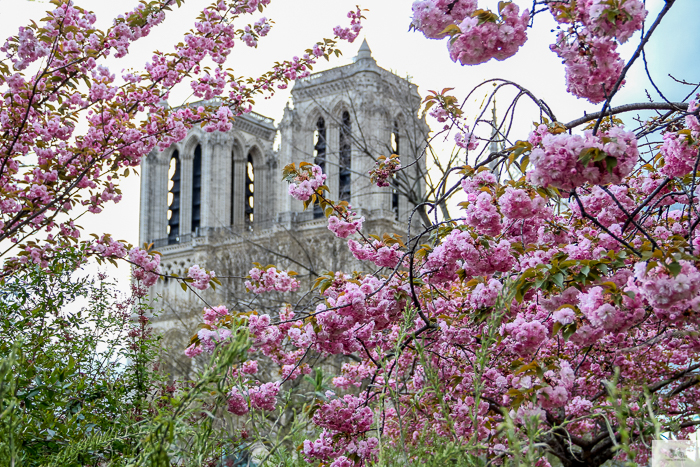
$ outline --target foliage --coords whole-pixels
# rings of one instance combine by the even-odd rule
[[[159,340],[149,329],[148,308],[135,297],[120,298],[115,288],[103,274],[97,277],[76,277],[73,271],[82,259],[81,252],[66,250],[44,268],[27,269],[5,281],[0,299],[0,411],[0,464],[22,466],[55,465],[77,466],[92,465],[171,465],[171,461],[185,465],[199,465],[221,456],[222,450],[236,453],[236,445],[231,445],[231,434],[210,411],[215,412],[217,389],[220,401],[225,399],[225,375],[229,367],[240,358],[247,347],[246,332],[236,334],[238,344],[227,348],[225,353],[214,357],[196,383],[168,381],[158,370]]]
[[[357,362],[345,363],[331,382],[336,389],[318,398],[307,415],[309,424],[297,459],[337,467],[386,462],[386,447],[410,461],[427,462],[422,452],[455,455],[443,446],[460,446],[460,457],[454,463],[478,464],[546,465],[555,458],[565,466],[598,466],[610,460],[646,463],[652,440],[664,429],[685,437],[696,429],[698,415],[700,279],[697,167],[700,153],[697,97],[687,102],[636,103],[610,107],[629,69],[673,3],[668,1],[640,42],[640,47],[625,65],[615,48],[643,27],[646,11],[639,0],[615,2],[538,2],[568,29],[551,48],[564,59],[570,92],[593,103],[603,102],[603,109],[568,123],[558,122],[550,106],[517,84],[497,80],[489,101],[504,87],[513,87],[537,105],[540,118],[531,134],[498,151],[483,145],[467,124],[463,104],[446,89],[426,97],[426,108],[448,131],[454,129],[467,164],[449,169],[460,181],[443,178],[444,197],[428,204],[436,218],[419,233],[410,231],[405,242],[393,235],[369,236],[348,204],[330,200],[322,168],[305,163],[285,167],[283,177],[290,185],[290,195],[308,205],[321,204],[333,234],[346,239],[355,258],[380,269],[372,274],[329,271],[316,281],[319,300],[284,306],[277,316],[221,309],[187,351],[191,355],[225,343],[230,322],[247,322],[259,359],[270,359],[279,366],[282,385],[312,371],[314,355],[351,355]],[[502,34],[520,12],[512,3],[501,3],[498,16],[478,9],[475,1],[420,0],[414,3],[414,26],[431,38],[451,37],[448,47],[454,60],[469,64],[513,55],[524,40],[522,33]],[[230,395],[236,399],[236,415],[256,416],[255,396],[265,385],[253,373],[240,377]],[[615,114],[644,109],[669,111],[629,131]],[[460,203],[461,218],[438,219],[437,208],[447,200]],[[492,140],[510,141],[508,129],[488,120]],[[526,10],[517,22],[520,28],[530,15]],[[508,47],[498,46],[500,40],[513,41]]]

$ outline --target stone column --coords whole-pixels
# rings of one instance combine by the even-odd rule
[[[186,154],[183,151],[180,156],[181,160],[181,187],[180,230],[180,236],[191,233],[192,182],[193,170],[193,156],[194,148],[190,149],[185,149],[190,153]]]
[[[243,145],[236,145],[233,150],[234,152],[234,164],[233,171],[234,181],[233,185],[234,189],[234,195],[231,201],[236,204],[233,206],[234,220],[233,225],[238,228],[242,228],[244,225],[245,201],[245,187],[247,163],[247,153]]]

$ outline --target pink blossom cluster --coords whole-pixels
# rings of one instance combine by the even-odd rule
[[[336,215],[329,216],[328,221],[328,229],[340,238],[345,238],[360,231],[365,220],[364,216],[359,218],[355,218],[356,214],[350,210],[352,206],[348,205],[345,211]]]
[[[274,267],[265,268],[259,267],[255,267],[249,271],[250,280],[245,281],[246,289],[257,294],[273,291],[282,292],[289,292],[296,291],[300,285],[298,281],[291,276],[287,271],[279,271]]]
[[[328,446],[327,440],[339,434],[346,434],[353,435],[366,433],[370,428],[373,422],[373,414],[371,409],[363,404],[363,400],[352,395],[346,395],[342,398],[334,398],[327,403],[322,404],[314,414],[313,422],[323,430],[319,439],[313,442],[308,440],[304,442],[304,453],[309,461],[314,458],[321,460],[327,460],[332,457],[337,457],[336,461],[343,465],[343,456],[337,456],[342,451],[349,455],[356,454],[362,459],[369,460],[374,457],[378,446],[378,440],[374,437],[347,442],[347,440],[333,447]]]
[[[561,189],[570,190],[586,183],[595,184],[618,183],[632,171],[639,157],[636,138],[633,133],[625,131],[622,126],[615,126],[594,136],[590,129],[582,135],[571,135],[567,133],[548,134],[543,137],[540,145],[534,148],[530,156],[530,162],[534,165],[534,169],[528,173],[528,180],[535,184],[543,186],[553,186]],[[589,162],[584,165],[582,159],[588,151],[591,155]],[[606,158],[614,158],[613,168],[606,162]],[[599,161],[595,161],[595,155],[605,155]]]
[[[637,31],[641,29],[647,13],[641,0],[584,0],[568,4],[553,2],[550,6],[557,22],[571,24],[569,30],[559,32],[556,42],[550,47],[564,62],[566,69],[566,79],[568,91],[580,98],[585,98],[594,103],[602,102],[609,96],[622,71],[623,62],[617,51],[618,43],[624,43]]]
[[[618,306],[614,303],[605,297],[605,292],[602,287],[596,286],[579,295],[578,300],[579,309],[587,317],[591,330],[603,330],[604,332],[611,333],[623,332],[639,322],[644,316],[645,311],[640,301],[627,296],[622,303]]]
[[[412,6],[413,13],[412,26],[416,29],[421,31],[428,39],[443,39],[448,33],[444,30],[451,24],[457,24],[477,10],[477,0],[415,0]]]
[[[418,0],[413,3],[413,14],[412,27],[423,32],[426,37],[433,39],[441,39],[448,35],[452,36],[448,46],[451,59],[464,65],[472,65],[482,63],[494,58],[503,60],[515,54],[527,39],[526,30],[529,19],[529,13],[527,9],[520,15],[519,7],[513,3],[509,2],[499,9],[498,15],[488,11],[478,10],[477,0]]]
[[[141,282],[144,287],[150,287],[156,283],[161,273],[160,262],[160,255],[158,254],[151,255],[146,250],[139,248],[134,248],[129,251],[129,260],[133,265],[132,276],[137,280]]]
[[[403,254],[399,248],[399,244],[395,243],[391,245],[387,245],[379,240],[375,240],[370,244],[365,243],[363,244],[351,239],[348,242],[348,248],[355,258],[361,261],[369,261],[380,267],[395,268],[400,264]]]
[[[506,240],[495,241],[491,240],[477,241],[477,235],[466,230],[454,229],[443,240],[428,256],[420,272],[427,276],[431,282],[439,283],[456,280],[457,272],[461,269],[467,277],[488,275],[498,272],[505,272],[514,266],[514,259],[511,253],[511,243]]]
[[[508,336],[513,340],[512,349],[517,355],[526,356],[533,354],[545,341],[548,333],[546,327],[540,322],[536,320],[529,321],[520,315],[514,320],[503,327],[503,333]]]
[[[511,220],[522,220],[531,218],[537,215],[544,209],[546,202],[541,196],[535,194],[533,199],[530,193],[523,189],[516,189],[512,187],[507,187],[504,193],[498,199],[500,211],[505,218]]]
[[[495,237],[499,235],[502,229],[501,216],[493,198],[488,192],[482,192],[475,196],[477,197],[467,206],[465,214],[467,224],[472,227],[480,234]]]
[[[589,25],[594,32],[607,36],[616,38],[620,43],[624,43],[637,31],[642,29],[644,19],[646,18],[647,12],[641,0],[588,0],[590,1],[580,2],[588,8]]]
[[[91,246],[91,249],[96,253],[102,257],[107,258],[111,257],[116,258],[123,258],[127,256],[127,251],[125,245],[121,242],[114,240],[110,235],[106,234],[97,239]]]
[[[473,132],[468,132],[469,128],[466,126],[466,131],[462,132],[455,133],[455,145],[463,149],[466,149],[470,151],[477,149],[479,143],[476,137]]]
[[[254,386],[249,388],[249,394],[251,405],[254,409],[258,409],[262,410],[271,411],[275,410],[276,401],[276,397],[280,390],[280,382],[270,382],[262,384],[259,386]]]
[[[247,46],[252,47],[257,47],[258,37],[262,37],[266,36],[270,32],[271,27],[266,17],[261,17],[252,27],[248,25],[244,27],[244,33],[241,37],[241,40],[246,43]]]
[[[603,226],[618,230],[612,226],[623,223],[629,218],[629,214],[635,210],[635,204],[627,187],[620,185],[610,185],[604,190],[598,186],[591,187],[590,193],[580,196],[581,204],[587,215],[594,216]],[[577,203],[573,202],[570,207],[574,216],[582,218],[581,206]]]
[[[227,340],[231,337],[231,332],[229,329],[222,327],[211,326],[211,329],[207,328],[203,328],[199,330],[197,336],[199,340],[198,352],[204,352],[212,354],[217,344],[219,344]]]
[[[371,181],[379,187],[386,187],[390,186],[389,179],[393,177],[396,172],[401,169],[401,164],[398,155],[393,155],[387,159],[385,156],[380,156],[377,161],[374,168],[369,173]]]
[[[227,396],[228,396],[227,410],[235,415],[241,416],[247,414],[249,410],[248,402],[245,397],[237,387],[233,387]]]
[[[549,46],[564,62],[566,69],[566,77],[567,91],[580,98],[584,98],[593,103],[603,102],[610,94],[622,71],[624,64],[618,52],[616,42],[608,37],[599,37],[580,33],[572,37],[560,31],[556,43]]]
[[[670,268],[668,263],[664,263],[654,266],[644,262],[637,263],[634,267],[634,275],[629,281],[629,289],[641,295],[642,298],[654,308],[654,312],[661,318],[671,321],[681,320],[688,316],[686,311],[690,311],[693,321],[697,321],[700,310],[700,272],[693,262],[685,260],[678,261],[679,270],[674,273]]]
[[[362,10],[358,7],[355,11],[348,12],[347,17],[350,18],[351,22],[350,26],[345,28],[340,26],[336,26],[333,31],[336,36],[341,39],[346,40],[351,43],[356,39],[359,33],[362,28],[361,19],[363,18],[362,14]]]
[[[484,192],[483,189],[487,189],[495,187],[497,183],[497,179],[493,173],[487,170],[481,170],[472,176],[463,178],[460,183],[464,191],[467,195],[467,199],[470,201],[475,201],[479,193]]]
[[[675,177],[681,177],[690,173],[694,170],[695,165],[700,149],[700,144],[693,140],[691,135],[674,132],[668,132],[663,135],[663,144],[661,148],[661,152],[664,157],[664,165],[661,169],[662,173],[668,176]],[[693,118],[693,116],[688,117]]]
[[[494,58],[498,60],[504,60],[514,55],[527,39],[526,29],[529,21],[529,12],[526,8],[521,15],[518,6],[514,3],[508,3],[500,10],[500,19],[494,15],[485,14],[486,18],[479,15],[465,17],[458,25],[459,31],[448,44],[451,59],[464,65],[474,65],[486,62]]]
[[[215,276],[215,272],[213,271],[208,272],[197,265],[194,265],[189,268],[188,273],[188,277],[194,281],[191,283],[192,287],[202,291],[207,289],[210,287],[210,283]]]
[[[441,106],[434,106],[430,112],[430,116],[436,119],[440,123],[448,122],[447,121],[450,117],[449,113],[446,109]],[[449,128],[449,124],[445,128]]]
[[[310,169],[297,172],[297,176],[293,180],[295,181],[289,185],[289,194],[296,199],[302,201],[306,201],[322,186],[323,186],[327,177],[323,172],[320,166],[314,164]]]
[[[205,308],[203,311],[203,319],[204,323],[210,325],[214,325],[218,322],[220,318],[229,315],[229,311],[224,305],[210,308]]]

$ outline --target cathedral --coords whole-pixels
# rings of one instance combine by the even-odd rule
[[[242,279],[256,262],[296,271],[306,289],[322,272],[342,270],[349,273],[364,268],[351,255],[344,240],[336,238],[327,228],[327,220],[320,209],[303,209],[303,203],[288,196],[288,184],[282,181],[282,168],[290,163],[311,162],[320,166],[327,175],[330,199],[348,201],[358,215],[366,218],[363,231],[371,234],[396,233],[406,236],[408,222],[414,207],[424,199],[426,170],[424,151],[429,128],[419,113],[421,100],[416,85],[378,66],[365,40],[351,64],[316,73],[295,82],[282,119],[278,125],[271,119],[253,112],[237,117],[230,132],[206,133],[198,127],[191,129],[184,140],[160,152],[154,151],[143,162],[141,178],[140,243],[152,243],[161,256],[163,273],[183,276],[192,263],[214,271],[224,285],[206,297],[209,303],[237,308],[262,306],[245,289]],[[158,282],[151,295],[161,301],[155,307],[164,310],[155,322],[169,340],[180,342],[195,330],[190,325],[201,316],[201,306],[190,304],[178,283],[166,280]],[[396,179],[393,186],[380,188],[372,184],[368,174],[380,155],[399,154],[404,169]],[[217,105],[213,100],[202,104]]]

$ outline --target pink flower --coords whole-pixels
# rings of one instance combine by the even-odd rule
[[[294,183],[290,183],[288,190],[291,196],[301,201],[307,201],[325,182],[326,178],[326,174],[323,173],[321,167],[315,164],[310,170],[302,172],[294,179]]]
[[[668,176],[675,177],[681,177],[692,172],[700,149],[700,145],[696,144],[691,144],[691,138],[687,135],[683,135],[673,132],[668,132],[663,135],[663,143],[661,151],[664,156],[665,165],[661,168],[661,172]]]
[[[146,287],[150,287],[155,284],[158,279],[161,272],[160,263],[160,255],[151,255],[145,250],[139,248],[135,248],[129,251],[129,260],[134,264],[134,268],[132,272],[133,277],[141,282]]]
[[[575,321],[576,317],[574,310],[570,308],[566,307],[553,311],[553,319],[563,325],[567,325],[572,323]]]
[[[336,216],[330,216],[328,219],[328,229],[332,231],[338,238],[346,238],[351,235],[362,229],[362,225],[365,219],[364,217],[348,221],[345,220]],[[349,218],[354,214],[348,211],[347,217]]]
[[[613,39],[606,37],[598,37],[588,34],[585,30],[579,34],[568,36],[563,32],[559,33],[556,43],[549,47],[563,60],[566,70],[567,91],[580,98],[584,98],[593,103],[603,102],[612,90],[622,71],[624,63],[617,51],[617,44]]]
[[[275,410],[276,401],[276,397],[280,389],[280,382],[269,382],[256,387],[249,388],[249,395],[252,408],[270,411]]]
[[[494,237],[500,234],[502,228],[501,217],[496,207],[493,202],[493,197],[488,193],[482,192],[476,196],[476,200],[468,205],[466,211],[466,220],[467,224],[475,228],[476,231],[482,234]]]
[[[189,268],[188,273],[188,277],[195,281],[190,284],[194,287],[200,290],[205,290],[209,288],[209,284],[211,280],[215,277],[215,271],[208,272],[202,269],[198,265],[194,265]]]
[[[526,8],[519,17],[519,7],[514,3],[509,3],[500,11],[500,19],[481,21],[479,17],[467,16],[458,26],[460,32],[448,44],[451,59],[464,65],[473,65],[486,62],[494,58],[498,60],[504,60],[514,55],[527,39],[526,31],[529,19],[529,12]]]
[[[594,184],[618,183],[632,171],[639,157],[636,138],[633,133],[624,131],[622,127],[612,127],[611,129],[601,132],[594,136],[591,130],[585,131],[583,136],[564,133],[544,135],[540,147],[536,147],[529,157],[535,168],[528,173],[528,180],[538,185],[547,186],[551,185],[561,189],[569,190],[587,183]],[[598,155],[602,155],[598,161],[594,160]]]
[[[245,398],[241,393],[238,388],[235,387],[231,389],[228,395],[228,403],[227,410],[232,413],[239,416],[244,415],[249,412],[248,404]]]
[[[258,369],[258,362],[255,360],[249,360],[244,363],[241,367],[241,372],[245,374],[252,374],[250,375],[257,373]]]
[[[228,309],[224,306],[218,306],[211,308],[205,308],[203,314],[203,320],[206,324],[211,325],[215,324],[218,319],[229,314]]]
[[[257,294],[273,291],[282,292],[289,292],[297,290],[299,286],[299,282],[295,279],[286,271],[279,271],[274,267],[270,267],[266,269],[253,268],[249,272],[251,279],[245,282],[245,285],[248,290]]]

